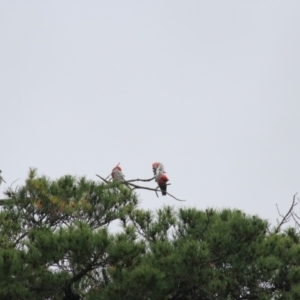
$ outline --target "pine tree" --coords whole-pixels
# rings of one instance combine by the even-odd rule
[[[91,288],[100,284],[101,280],[95,281],[96,276],[90,276],[109,266],[109,251],[113,251],[117,236],[110,235],[106,227],[113,221],[121,218],[137,206],[137,198],[130,190],[115,183],[108,185],[68,175],[53,182],[44,176],[38,177],[35,170],[31,170],[24,186],[16,190],[9,189],[6,194],[9,198],[3,206],[0,215],[0,277],[0,299],[78,299]],[[128,244],[133,243],[129,239]]]
[[[38,176],[35,169],[30,171],[24,186],[14,190],[10,187],[6,192],[7,199],[3,201],[0,215],[0,299],[53,299],[75,300],[112,299],[141,299],[150,300],[171,299],[175,300],[218,299],[222,300],[251,299],[300,299],[300,243],[299,232],[292,228],[284,230],[270,229],[270,224],[256,216],[249,216],[240,211],[227,209],[199,211],[193,208],[176,209],[166,206],[155,212],[138,209],[138,199],[136,193],[120,182],[109,182],[101,183],[68,175],[53,181],[44,176]],[[113,220],[121,220],[124,229],[119,233],[111,234],[107,227]]]

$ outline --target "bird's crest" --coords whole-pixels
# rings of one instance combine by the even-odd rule
[[[117,166],[113,168],[113,170],[118,169],[116,170],[122,171],[121,167],[118,165]]]
[[[152,164],[153,169],[156,169],[159,165],[161,163],[155,162]]]

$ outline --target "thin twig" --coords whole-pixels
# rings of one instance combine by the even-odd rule
[[[96,174],[96,176],[103,180],[104,182],[109,183],[107,180],[107,179],[102,178],[100,175]]]
[[[154,191],[156,192],[157,197],[159,197],[157,193],[157,188],[155,189],[147,187],[136,185],[137,184],[128,183],[129,185],[133,187],[133,189],[144,189]]]
[[[298,219],[297,221],[294,215],[296,215],[294,213],[291,215],[298,229],[300,226],[300,222],[299,224]]]
[[[158,193],[157,194],[158,186],[155,191],[157,198],[159,198]]]
[[[17,181],[21,179],[17,179],[11,183],[10,188],[12,188],[12,185]]]
[[[171,194],[167,192],[166,191],[167,194],[176,200],[181,202],[185,202],[187,200],[182,200],[177,198]]]
[[[282,218],[281,222],[279,224],[275,230],[275,233],[278,233],[282,225],[286,223],[290,220],[292,214],[293,208],[299,203],[295,203],[296,199],[297,192],[293,197],[293,199],[292,204],[290,208],[286,214],[286,215],[283,216],[280,212],[277,203],[276,205],[278,212],[278,213]]]
[[[295,215],[297,219],[300,219],[300,218],[294,211],[292,214],[294,217]]]
[[[155,176],[149,179],[136,179],[128,180],[125,182],[129,183],[137,181],[148,182],[153,180],[154,178],[155,180]]]
[[[154,188],[145,187],[143,186],[139,186],[131,183],[127,183],[130,185],[134,187],[135,188],[140,189],[144,189],[148,190],[155,191],[157,195],[157,192],[158,187],[154,189]],[[167,194],[173,198],[178,201],[184,202],[187,200],[182,200],[177,198],[171,194],[167,192],[165,193]],[[171,184],[166,184],[169,185]]]
[[[131,186],[132,186],[137,189],[144,189],[154,191],[157,189],[142,186],[136,185],[137,184],[127,183]]]

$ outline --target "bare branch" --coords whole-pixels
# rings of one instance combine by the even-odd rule
[[[281,222],[279,224],[275,230],[275,233],[278,233],[280,230],[282,225],[290,221],[291,218],[293,213],[293,208],[299,203],[296,203],[296,198],[297,192],[293,197],[292,205],[291,206],[287,213],[284,215],[283,216],[280,212],[277,203],[276,205],[278,212],[278,213],[282,218]]]
[[[158,198],[157,189],[158,191],[158,187],[154,189],[155,188],[151,188],[134,184],[130,182],[137,181],[150,181],[154,179],[152,178],[150,179],[143,180],[137,179],[125,181],[122,181],[123,184],[128,185],[133,187],[133,189],[143,189],[153,191],[156,193],[156,194]],[[177,198],[171,194],[167,192],[166,191],[167,195],[168,195],[173,198],[177,201],[185,202],[187,200],[182,200]],[[107,180],[100,176],[101,175],[96,174],[96,176],[103,180],[104,182],[109,183]],[[170,185],[172,184],[168,184],[166,185]]]
[[[17,181],[21,179],[17,179],[15,180],[11,183],[10,188],[12,188],[12,185]]]
[[[300,227],[300,223],[299,222],[295,217],[295,213],[294,213],[291,215],[296,225],[295,228],[299,227],[298,228]],[[298,215],[297,218],[299,219]]]
[[[148,182],[153,180],[154,178],[155,180],[155,176],[149,179],[136,179],[128,180],[125,182],[129,183],[137,181]]]
[[[144,189],[154,191],[157,189],[142,186],[130,183],[128,183],[128,184],[136,189]]]
[[[95,175],[104,181],[104,182],[109,183],[109,181],[106,181],[108,180],[103,178],[99,175],[97,174]]]
[[[179,199],[167,192],[166,192],[168,195],[178,201],[184,202],[187,200],[183,200]]]
[[[294,216],[292,217],[297,217],[295,218],[300,219],[300,217],[293,211],[292,215]]]
[[[130,185],[134,187],[135,188],[140,189],[144,189],[149,190],[157,192],[155,193],[157,194],[158,187],[154,189],[155,188],[151,188],[142,186],[135,185],[137,184],[127,183]],[[187,200],[182,200],[177,198],[171,194],[167,192],[165,193],[167,194],[171,197],[178,201],[184,202]],[[166,184],[169,185],[171,184]]]

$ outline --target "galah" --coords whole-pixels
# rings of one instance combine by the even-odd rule
[[[0,186],[2,182],[2,181],[6,183],[6,182],[2,176],[1,175],[2,171],[0,169]]]
[[[156,162],[152,164],[153,172],[155,176],[157,172],[159,172],[166,173],[164,169],[164,168],[163,164],[159,163],[160,162]]]
[[[162,192],[162,194],[164,197],[167,193],[167,183],[169,180],[167,175],[165,173],[167,172],[165,172],[163,164],[156,162],[152,164],[153,170],[155,176],[155,180],[160,188]]]
[[[111,175],[113,180],[116,181],[121,181],[119,182],[125,181],[125,177],[122,172],[122,170],[120,166],[115,166],[117,167],[113,168]]]

